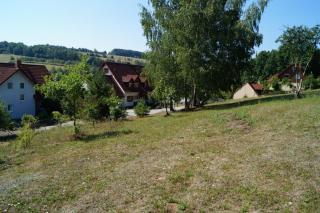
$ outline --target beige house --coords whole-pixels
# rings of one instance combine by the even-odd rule
[[[246,83],[246,84],[242,86],[239,90],[237,90],[233,96],[233,99],[239,99],[248,98],[252,98],[257,97],[262,94],[262,92],[263,88],[261,84],[255,83]]]

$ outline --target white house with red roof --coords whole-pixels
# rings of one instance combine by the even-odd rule
[[[118,97],[122,98],[125,107],[133,107],[139,99],[147,99],[148,95],[151,91],[151,89],[148,83],[147,78],[141,75],[143,66],[138,65],[126,64],[111,62],[105,62],[102,67],[105,72],[107,77],[107,81],[114,87],[115,92]]]
[[[10,114],[13,119],[21,119],[24,114],[35,115],[37,110],[38,102],[35,89],[35,85],[40,85],[44,83],[44,76],[49,74],[48,70],[44,65],[40,65],[22,64],[20,60],[15,63],[0,63],[0,100],[5,106],[5,107]]]

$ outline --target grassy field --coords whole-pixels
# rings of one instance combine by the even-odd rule
[[[169,117],[157,116],[114,123],[101,123],[94,127],[82,126],[87,135],[83,140],[75,141],[71,140],[72,128],[61,128],[39,133],[36,137],[30,149],[18,152],[14,150],[14,141],[0,143],[0,209],[21,212],[134,212],[173,212],[177,211],[196,212],[319,212],[320,198],[320,97],[310,97],[297,100],[278,100],[254,105],[214,110],[210,109],[177,113]]]
[[[6,54],[0,54],[0,63],[3,62],[1,63],[6,63],[11,61],[11,57],[18,58],[21,56]],[[53,67],[57,68],[59,67],[63,67],[64,65],[53,64],[41,62],[32,62],[35,64],[42,64],[46,66],[49,71],[53,69]],[[25,63],[29,63],[31,62],[27,62]]]
[[[0,54],[0,62],[9,62],[12,55],[14,58],[14,55],[4,54]]]
[[[120,63],[140,64],[144,64],[146,60],[142,59],[127,57],[119,56],[107,55],[107,58],[99,57],[101,60],[109,60],[114,61]],[[3,62],[9,62],[11,61],[11,57],[18,58],[24,57],[22,56],[13,55],[7,54],[0,54],[0,63]],[[52,70],[53,67],[57,68],[58,67],[62,67],[65,65],[61,64],[52,64],[48,62],[33,62],[31,63],[38,64],[42,64],[46,66],[49,71]],[[27,63],[29,63],[28,61]]]

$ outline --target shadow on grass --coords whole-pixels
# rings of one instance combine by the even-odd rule
[[[99,139],[108,138],[118,137],[119,136],[131,134],[136,132],[132,131],[133,130],[120,130],[118,131],[108,131],[97,134],[91,135],[86,135],[82,137],[81,137],[80,141],[89,142]]]
[[[15,134],[9,134],[7,135],[0,135],[0,143],[4,142],[8,142],[13,141],[17,138],[17,135]]]

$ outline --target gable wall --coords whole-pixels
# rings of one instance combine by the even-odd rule
[[[23,73],[19,72],[17,72],[1,85],[0,86],[0,100],[4,103],[6,108],[8,104],[12,104],[13,108],[13,110],[10,114],[13,119],[20,119],[24,114],[28,114],[35,115],[35,101],[34,96],[35,92],[34,85]],[[7,85],[9,81],[13,83],[13,87],[12,89],[8,89]],[[20,83],[24,83],[24,89],[20,89]],[[20,95],[24,93],[24,100],[20,100]]]
[[[234,94],[233,99],[241,99],[247,97],[247,98],[258,97],[257,93],[253,90],[251,86],[248,83],[246,84]]]

